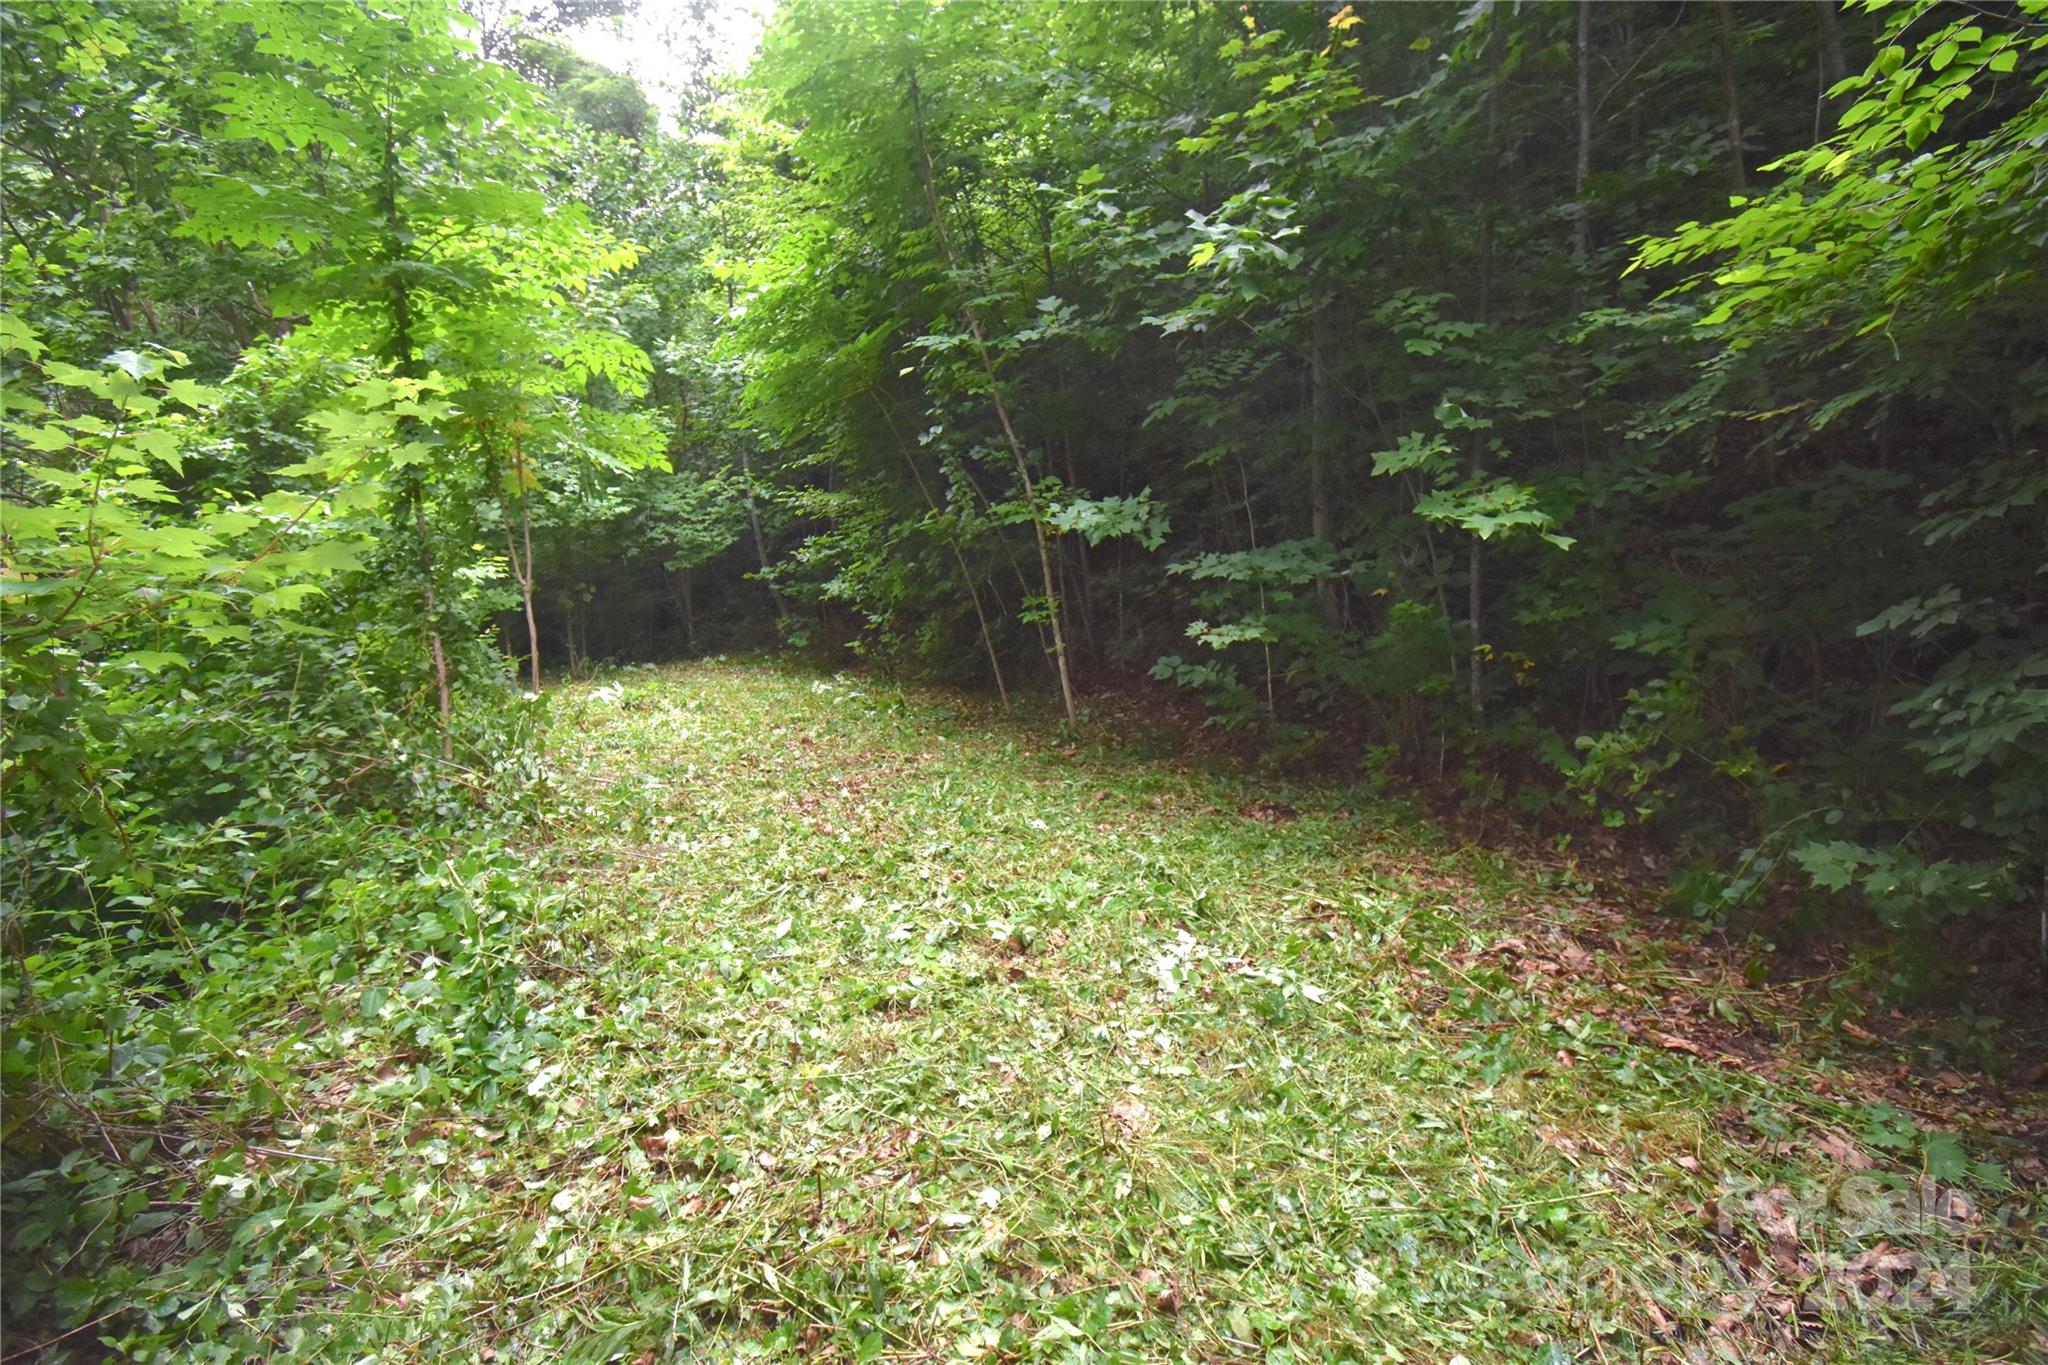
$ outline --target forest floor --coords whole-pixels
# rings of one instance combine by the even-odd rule
[[[714,661],[618,675],[562,694],[552,753],[568,816],[532,852],[580,908],[553,941],[556,981],[581,1023],[533,1085],[547,1119],[498,1141],[487,1164],[523,1175],[483,1207],[450,1208],[472,1326],[501,1352],[699,1358],[1237,1360],[2024,1359],[2048,1352],[2036,1152],[1983,1126],[1960,1140],[1911,1117],[1920,1080],[1854,1065],[1855,1037],[1788,1016],[1733,965],[1670,950],[1566,862],[1537,866],[1435,840],[1412,812],[1353,790],[1293,787],[1163,760],[1115,739],[1070,743],[976,701],[786,666]]]
[[[2047,1360],[2041,1097],[1867,1034],[1842,999],[1765,985],[1738,953],[1700,944],[1560,856],[1512,855],[1450,842],[1421,810],[1369,788],[1277,783],[1218,760],[1178,757],[1169,726],[1107,708],[1069,737],[1045,714],[787,664],[721,661],[617,672],[549,694],[545,792],[478,827],[336,829],[331,876],[290,920],[210,923],[142,964],[180,987],[99,997],[134,968],[44,962],[26,1028],[69,1067],[43,1111],[90,1105],[72,1151],[12,1187],[10,1308],[0,1358],[603,1361],[730,1360],[1368,1362]]]

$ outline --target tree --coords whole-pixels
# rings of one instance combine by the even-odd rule
[[[509,70],[484,63],[458,32],[464,15],[439,0],[416,0],[402,14],[253,4],[221,7],[214,22],[251,29],[263,64],[221,77],[222,136],[263,142],[273,155],[248,177],[210,177],[186,187],[181,197],[192,213],[180,231],[203,239],[279,247],[313,257],[307,281],[292,295],[339,350],[370,337],[396,375],[412,379],[445,364],[459,384],[507,371],[506,358],[538,360],[537,336],[554,342],[560,351],[524,374],[560,373],[576,384],[600,378],[631,387],[645,374],[646,360],[631,344],[588,329],[563,332],[549,320],[596,277],[630,263],[634,253],[595,230],[579,207],[551,205],[521,140],[540,135],[544,123],[533,90]],[[400,492],[398,535],[417,589],[443,729],[452,716],[453,682],[446,644],[449,573],[429,514],[440,434],[430,433],[394,469]],[[522,456],[512,477],[522,493],[531,470]]]

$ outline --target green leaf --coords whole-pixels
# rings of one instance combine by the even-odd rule
[[[1874,860],[1876,855],[1868,848],[1843,840],[1832,840],[1821,842],[1807,842],[1793,847],[1790,856],[1808,875],[1817,886],[1830,891],[1842,891],[1851,885],[1860,869]]]
[[[251,600],[251,612],[259,619],[295,610],[304,604],[306,600],[319,594],[321,590],[318,584],[302,583],[288,583],[255,595]]]
[[[192,662],[184,655],[173,651],[155,650],[134,650],[121,655],[109,661],[109,667],[116,668],[131,667],[150,674],[156,674],[171,666],[190,668]]]
[[[15,353],[25,354],[31,361],[38,359],[47,349],[37,336],[30,324],[10,310],[0,310],[0,355]]]
[[[1972,1164],[1955,1134],[1945,1131],[1927,1131],[1921,1139],[1921,1151],[1926,1172],[1936,1180],[1945,1183],[1956,1183],[1971,1174]]]

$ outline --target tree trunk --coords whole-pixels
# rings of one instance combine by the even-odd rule
[[[686,567],[679,573],[680,587],[680,596],[686,632],[686,646],[694,656],[697,648],[697,640],[695,629],[693,583],[693,570]]]
[[[1335,397],[1329,370],[1329,306],[1327,301],[1317,307],[1311,318],[1310,359],[1311,381],[1310,410],[1310,536],[1327,545],[1334,545],[1334,525],[1329,486],[1330,445],[1335,431]],[[1337,581],[1326,575],[1316,580],[1317,599],[1326,624],[1334,631],[1341,630],[1344,621]]]
[[[1030,599],[1031,591],[1029,581],[1008,539],[999,536],[996,541],[1019,587],[1020,602]],[[975,477],[972,465],[964,461],[956,468],[972,490],[983,512],[993,514],[994,503]],[[1043,620],[1032,623],[1051,676],[1058,678],[1050,653],[1049,639]],[[1000,593],[996,589],[991,577],[989,591],[997,610],[1001,609]]]
[[[567,634],[571,676],[578,678],[588,675],[589,656],[587,630],[587,600],[572,590],[568,598]]]
[[[1821,87],[1816,100],[1814,138],[1816,143],[1826,135],[1825,120],[1830,103],[1829,90],[1849,74],[1847,55],[1838,20],[1836,0],[1814,0],[1820,38],[1818,52],[1818,63]]]
[[[1007,708],[1008,694],[998,655],[974,579],[958,546],[948,542],[957,566],[969,595],[1000,699]],[[941,510],[916,463],[913,453],[891,417],[882,398],[870,390],[870,397],[875,403],[929,508],[936,514]]]
[[[521,439],[516,435],[512,437],[513,475],[519,498],[520,522],[520,545],[515,546],[510,525],[506,527],[509,562],[520,590],[528,636],[531,689],[537,695],[542,691],[540,643],[534,600],[534,577],[528,480]]]
[[[1255,512],[1249,489],[1248,472],[1241,456],[1236,461],[1239,473],[1248,548],[1255,552],[1258,547]],[[1265,693],[1269,715],[1277,715],[1273,661],[1270,639],[1261,641],[1264,670]],[[1258,601],[1261,620],[1261,630],[1265,629],[1264,618],[1268,607],[1263,580],[1258,582]]]
[[[1747,175],[1736,63],[1735,22],[1730,0],[1714,0],[1718,20],[1722,75],[1726,98],[1728,135],[1735,191],[1739,194],[1747,193]]]
[[[1075,537],[1074,543],[1079,589],[1077,593],[1083,630],[1091,655],[1099,652],[1096,630],[1096,615],[1094,603],[1092,568],[1088,542],[1085,537]],[[1082,487],[1071,434],[1063,420],[1061,438],[1066,461],[1068,488],[1078,490]],[[1061,404],[1064,410],[1066,401],[1065,371],[1062,365],[1060,383]]]
[[[423,607],[429,640],[431,664],[437,688],[437,706],[441,724],[443,759],[452,759],[452,690],[450,674],[438,617],[437,598],[433,582],[435,564],[430,533],[423,509],[423,491],[416,473],[408,478],[407,495],[411,506],[422,582]]]
[[[1592,249],[1590,207],[1587,198],[1587,187],[1591,172],[1593,133],[1593,106],[1591,88],[1591,24],[1592,0],[1579,0],[1577,16],[1577,153],[1575,170],[1574,255],[1581,264],[1587,261]]]
[[[760,570],[778,617],[786,618],[788,614],[786,600],[768,576],[770,571],[769,559],[754,497],[750,466],[745,445],[742,441],[740,450],[743,476],[745,480],[747,512]]]
[[[390,278],[392,321],[391,358],[400,377],[417,378],[409,291],[398,264],[407,258],[405,222],[398,204],[396,134],[387,105],[385,114],[381,169],[381,191],[386,263]],[[434,582],[436,565],[432,541],[424,511],[424,489],[416,469],[408,470],[404,494],[409,505],[421,580],[422,602],[436,688],[444,760],[452,758],[452,685],[440,622]],[[401,431],[415,419],[401,418]]]
[[[1050,546],[1025,452],[1006,405],[977,311],[970,302],[959,305],[989,385],[991,400],[1017,469],[1027,512],[1031,519],[1039,561],[1056,666],[1066,720],[1072,725],[1077,718]],[[960,265],[937,198],[933,163],[925,140],[920,94],[914,73],[909,77],[914,131],[927,208],[948,268],[957,271]]]
[[[1468,581],[1467,604],[1471,649],[1467,667],[1468,701],[1475,718],[1484,714],[1484,681],[1485,633],[1483,540],[1472,534],[1468,549]],[[1478,287],[1478,319],[1482,329],[1490,324],[1491,280],[1495,244],[1496,202],[1490,189],[1482,217],[1481,254]],[[1499,59],[1496,55],[1495,88],[1487,94],[1489,158],[1497,170],[1499,158],[1498,103]],[[1473,432],[1468,450],[1468,471],[1475,483],[1485,470],[1485,444],[1481,432]]]
[[[1814,0],[1821,34],[1821,68],[1824,79],[1829,87],[1850,75],[1846,50],[1839,25],[1836,0]]]
[[[528,632],[530,655],[530,672],[533,691],[537,694],[543,690],[540,645],[534,601],[533,553],[531,544],[529,507],[526,495],[522,490],[521,507],[521,527],[524,552],[525,569],[522,584],[523,605]]]

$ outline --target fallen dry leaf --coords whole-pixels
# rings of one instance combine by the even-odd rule
[[[644,1135],[637,1141],[643,1153],[652,1159],[665,1158],[680,1140],[681,1136],[673,1126],[659,1134]]]
[[[1817,1150],[1836,1164],[1848,1170],[1859,1171],[1872,1169],[1874,1162],[1846,1136],[1835,1132],[1826,1132],[1819,1137],[1815,1144]]]
[[[1134,1097],[1126,1097],[1113,1102],[1106,1111],[1108,1117],[1127,1139],[1135,1140],[1143,1137],[1152,1129],[1153,1115],[1147,1106]]]
[[[1854,1290],[1860,1296],[1881,1301],[1890,1301],[1912,1290],[1926,1264],[1917,1253],[1898,1249],[1885,1242],[1881,1242],[1860,1255],[1827,1270],[1828,1279]]]
[[[1978,1217],[1975,1206],[1968,1196],[1953,1188],[1942,1185],[1929,1176],[1923,1175],[1918,1180],[1916,1189],[1922,1208],[1928,1215],[1958,1223],[1974,1223]]]
[[[1793,1209],[1791,1193],[1780,1187],[1775,1187],[1751,1196],[1750,1207],[1767,1239],[1772,1259],[1779,1269],[1789,1274],[1798,1274],[1802,1268],[1797,1217]]]

